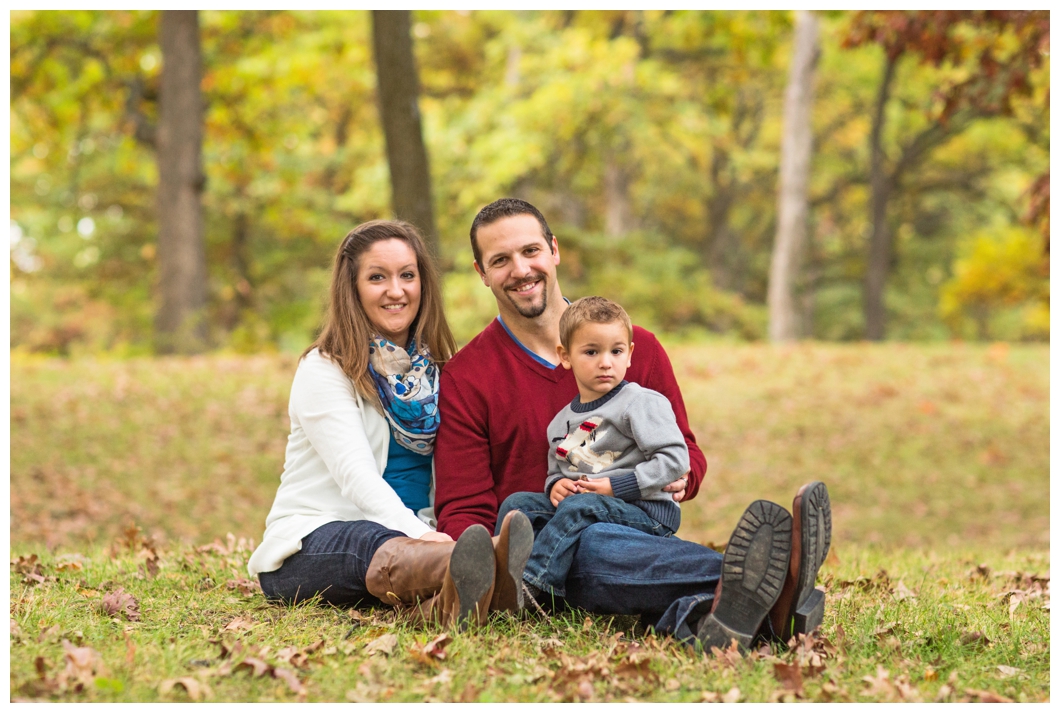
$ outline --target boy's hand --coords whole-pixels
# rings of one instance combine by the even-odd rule
[[[561,501],[569,496],[580,492],[579,485],[576,481],[566,478],[559,478],[553,486],[550,492],[550,500],[553,506],[558,506]]]
[[[606,477],[582,481],[577,484],[581,492],[592,492],[601,495],[610,496],[614,495],[610,479]]]

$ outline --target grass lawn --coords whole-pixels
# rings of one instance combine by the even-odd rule
[[[760,497],[788,505],[797,486],[813,478],[828,482],[833,508],[833,552],[820,575],[829,603],[820,637],[794,650],[710,657],[644,632],[634,620],[565,612],[545,621],[496,615],[487,630],[446,636],[418,629],[388,610],[341,611],[318,606],[278,607],[266,603],[244,568],[276,490],[287,433],[286,401],[296,361],[284,356],[69,361],[11,357],[11,695],[14,700],[121,701],[720,700],[1048,700],[1049,690],[1049,348],[1009,345],[711,345],[669,345],[692,425],[711,466],[698,498],[684,506],[681,538],[707,543],[724,543],[745,504]]]

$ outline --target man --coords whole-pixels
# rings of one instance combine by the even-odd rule
[[[578,392],[572,373],[558,366],[559,321],[566,307],[555,272],[560,260],[559,244],[538,209],[519,199],[501,199],[480,210],[470,230],[476,270],[497,301],[499,317],[449,361],[442,372],[439,405],[441,421],[435,448],[436,489],[435,506],[439,529],[455,538],[474,523],[495,529],[499,505],[513,492],[541,492],[547,470],[547,426],[555,414]],[[594,524],[584,532],[567,581],[567,602],[596,613],[638,614],[654,621],[656,628],[687,640],[705,628],[722,573],[723,555],[700,545],[673,538],[656,538],[619,525]],[[689,427],[686,411],[669,359],[653,334],[634,325],[636,353],[625,378],[663,394],[670,400],[689,451],[690,471],[665,489],[679,502],[695,497],[706,471],[706,461]],[[765,605],[747,598],[742,587],[722,587],[722,597],[738,609],[754,610],[741,636],[752,636],[776,598]],[[797,601],[805,600],[809,568],[790,585]],[[783,554],[764,543],[766,559]],[[810,557],[814,578],[820,563]],[[753,538],[761,525],[748,525]],[[765,563],[753,574],[766,576]]]

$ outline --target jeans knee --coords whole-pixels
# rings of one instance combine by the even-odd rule
[[[574,494],[563,499],[556,508],[557,512],[567,512],[596,510],[605,505],[607,496],[587,492]]]
[[[522,511],[540,509],[543,505],[550,505],[548,498],[541,493],[529,492],[519,492],[511,494],[504,500],[499,510],[505,512],[513,510],[520,510]]]

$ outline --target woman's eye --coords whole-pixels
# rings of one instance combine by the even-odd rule
[[[416,275],[412,272],[406,272],[402,274],[402,278],[408,280],[410,280],[415,279]]]
[[[370,281],[378,281],[383,279],[383,276],[379,274],[373,274],[368,277],[369,282]]]

